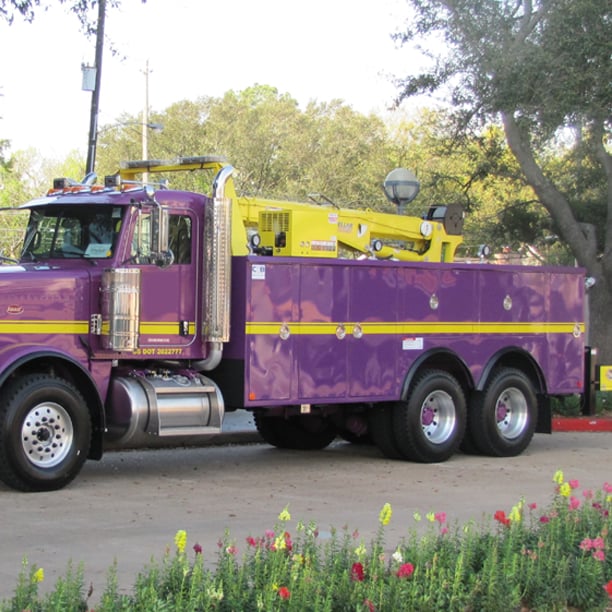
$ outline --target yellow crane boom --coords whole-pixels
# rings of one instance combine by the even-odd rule
[[[430,208],[425,218],[365,210],[342,208],[332,206],[238,196],[230,178],[226,192],[236,205],[232,207],[232,253],[237,256],[251,251],[280,256],[340,257],[348,255],[410,261],[453,261],[456,250],[462,241],[463,211],[459,205],[434,206]],[[224,158],[213,156],[184,157],[169,161],[151,160],[124,162],[118,173],[123,183],[137,183],[140,175],[147,173],[159,174],[184,171],[207,170],[216,173],[229,164]],[[392,173],[409,172],[398,168]]]

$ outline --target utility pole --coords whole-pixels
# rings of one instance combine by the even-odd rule
[[[145,83],[145,92],[144,105],[142,117],[142,152],[143,160],[148,159],[148,133],[149,125],[148,121],[149,101],[149,63],[147,58],[144,71]],[[144,172],[142,178],[144,184],[148,181],[148,173]]]
[[[97,142],[98,120],[100,90],[104,41],[104,33],[105,11],[106,0],[98,0],[98,15],[96,37],[95,62],[95,85],[92,94],[88,148],[86,166],[86,175],[94,172]]]

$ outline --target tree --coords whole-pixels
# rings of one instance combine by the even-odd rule
[[[0,18],[11,24],[16,17],[20,17],[29,22],[33,21],[37,12],[45,10],[53,3],[49,0],[46,2],[39,0],[0,0]],[[95,10],[98,4],[97,0],[59,0],[59,3],[66,5],[71,12],[75,14],[84,30],[89,35],[95,34],[96,29],[96,21],[92,16],[96,14]],[[116,7],[120,5],[120,0],[109,0],[108,5],[111,7]],[[147,0],[141,0],[144,4]]]
[[[457,134],[453,124],[453,116],[443,110],[424,109],[409,117],[403,116],[390,127],[394,165],[410,168],[416,173],[421,186],[420,195],[411,208],[414,215],[424,214],[431,205],[459,203],[466,212],[464,231],[464,241],[459,254],[470,257],[476,256],[482,244],[486,244],[497,253],[510,246],[513,251],[524,250],[528,246],[538,251],[551,248],[544,238],[550,236],[551,230],[547,225],[547,218],[536,206],[537,201],[534,193],[522,176],[518,164],[505,143],[503,132],[499,126],[491,125],[482,130]]]
[[[236,184],[241,194],[279,199],[305,200],[314,192],[320,193],[342,206],[351,205],[374,208],[384,206],[385,200],[381,185],[390,168],[388,135],[384,123],[376,116],[363,116],[339,101],[322,104],[311,103],[303,112],[292,97],[266,85],[256,85],[239,92],[230,91],[220,98],[202,98],[194,102],[184,101],[174,104],[164,111],[150,114],[149,119],[164,126],[163,133],[151,135],[149,142],[149,157],[159,159],[172,159],[179,156],[222,155],[236,168]],[[100,133],[97,168],[100,175],[115,172],[121,160],[141,158],[141,119],[124,115],[116,125],[101,128]],[[168,177],[172,186],[206,192],[207,184],[196,172],[185,176],[172,175]]]
[[[612,37],[612,12],[609,0],[410,0],[415,15],[407,30],[398,37],[403,44],[419,42],[431,50],[443,40],[446,52],[433,54],[436,61],[417,74],[410,74],[400,82],[399,100],[421,93],[443,92],[452,105],[458,129],[463,132],[475,124],[500,119],[506,140],[528,183],[552,219],[556,231],[571,250],[576,260],[597,282],[590,292],[590,318],[591,338],[597,340],[604,361],[612,361],[612,312],[609,307],[612,297],[612,157],[605,143],[609,141],[612,119],[612,63],[610,59],[610,41]],[[587,216],[575,191],[569,194],[567,180],[562,180],[574,166],[579,153],[588,168],[605,187],[589,192],[598,198]],[[563,171],[549,163],[551,147],[558,151],[560,138],[564,139],[565,162]],[[603,228],[600,242],[589,218]]]

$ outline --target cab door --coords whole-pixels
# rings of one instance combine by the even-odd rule
[[[186,348],[194,342],[197,332],[196,316],[198,299],[197,283],[199,262],[196,254],[198,233],[197,228],[198,218],[189,211],[173,209],[169,215],[169,247],[173,256],[169,265],[162,267],[152,260],[150,249],[151,241],[151,212],[139,211],[134,227],[130,257],[129,261],[140,267],[140,306],[139,347],[135,354],[158,356],[180,356]]]

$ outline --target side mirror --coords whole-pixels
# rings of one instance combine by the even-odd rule
[[[169,218],[168,211],[156,202],[156,206],[153,208],[151,216],[152,221],[151,232],[151,247],[150,249],[152,258],[156,265],[163,268],[167,267],[172,264],[174,260],[174,256],[169,247]]]

